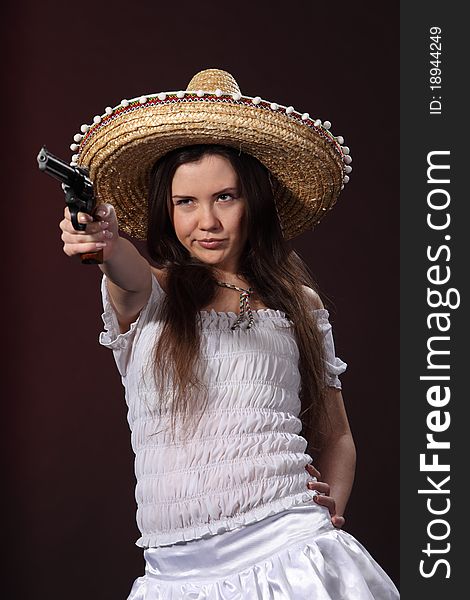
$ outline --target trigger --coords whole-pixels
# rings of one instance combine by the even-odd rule
[[[78,203],[70,187],[65,186],[64,193],[65,191],[65,201],[68,206],[70,211],[72,224],[75,230],[80,231],[86,231],[86,223],[79,223],[78,219],[78,215],[79,209]]]

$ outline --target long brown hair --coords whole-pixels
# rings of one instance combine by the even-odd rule
[[[304,263],[283,238],[274,200],[273,181],[268,170],[252,156],[228,147],[216,145],[195,145],[174,150],[159,160],[153,168],[149,205],[147,244],[149,255],[158,267],[166,270],[166,294],[158,315],[163,327],[155,347],[152,365],[161,399],[165,390],[171,389],[171,421],[173,429],[179,414],[186,429],[187,417],[191,416],[193,424],[196,411],[202,414],[207,402],[207,393],[197,374],[200,339],[198,323],[199,311],[211,303],[217,292],[216,280],[211,267],[192,257],[177,238],[169,214],[172,180],[177,168],[184,163],[199,161],[205,155],[217,154],[229,160],[238,176],[241,195],[246,201],[247,242],[240,261],[238,276],[249,282],[265,306],[285,312],[291,322],[299,350],[300,392],[303,433],[309,443],[307,451],[316,445],[320,422],[324,424],[325,400],[325,376],[322,344],[310,301],[303,286],[316,287]]]

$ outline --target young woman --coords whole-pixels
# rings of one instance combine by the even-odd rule
[[[76,137],[76,163],[88,167],[100,202],[94,217],[78,215],[87,231],[75,231],[67,209],[61,225],[64,250],[69,256],[102,250],[104,322],[101,344],[112,349],[126,391],[136,468],[137,521],[142,535],[136,543],[145,549],[146,573],[135,581],[128,600],[202,598],[392,600],[399,596],[392,582],[357,540],[340,529],[354,474],[355,450],[343,402],[339,377],[347,365],[336,357],[328,315],[303,264],[286,242],[289,238],[314,225],[335,202],[350,171],[349,149],[329,132],[329,123],[320,123],[291,109],[241,95],[235,80],[226,71],[210,70],[197,74],[185,91],[145,96],[108,110]],[[119,232],[146,239],[152,265]]]

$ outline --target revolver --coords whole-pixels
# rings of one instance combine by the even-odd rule
[[[84,168],[76,166],[71,166],[67,163],[49,153],[43,145],[37,157],[39,169],[61,182],[65,195],[65,201],[70,210],[72,224],[75,230],[83,232],[86,228],[86,224],[78,222],[78,213],[83,212],[93,216],[96,202],[92,183],[88,176],[88,171]],[[81,254],[81,262],[84,264],[101,264],[103,261],[103,250],[94,252]]]

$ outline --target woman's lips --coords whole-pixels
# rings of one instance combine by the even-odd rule
[[[216,249],[220,247],[223,244],[224,240],[212,240],[208,241],[204,240],[198,240],[197,243],[204,248],[209,249]]]

